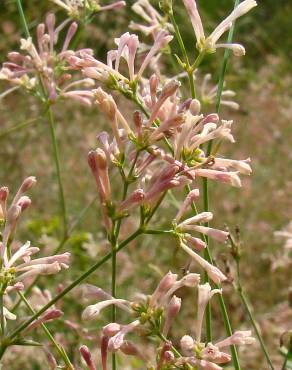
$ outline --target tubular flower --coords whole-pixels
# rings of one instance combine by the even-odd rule
[[[197,47],[200,52],[204,52],[211,53],[215,52],[217,48],[224,48],[231,49],[235,56],[241,56],[245,54],[245,50],[243,46],[239,44],[233,44],[218,43],[218,41],[224,33],[228,31],[231,27],[235,20],[245,14],[257,5],[256,1],[252,0],[244,0],[232,11],[230,15],[223,20],[214,30],[208,37],[206,37],[204,31],[202,23],[201,18],[198,11],[197,5],[195,0],[183,0],[185,6],[191,20],[195,34],[197,42]]]

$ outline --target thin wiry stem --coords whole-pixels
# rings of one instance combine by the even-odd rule
[[[30,126],[37,123],[39,120],[39,118],[34,118],[25,121],[12,127],[7,129],[6,131],[0,132],[0,139],[1,139],[14,132]]]
[[[63,186],[61,173],[60,160],[59,150],[56,136],[54,118],[53,113],[51,108],[49,108],[48,111],[48,118],[51,137],[51,138],[53,149],[54,158],[59,189],[60,205],[62,217],[63,231],[63,238],[67,237],[67,215],[65,199]]]
[[[30,33],[28,27],[24,13],[22,5],[21,0],[16,0],[16,5],[17,3],[18,10],[22,24],[24,32],[27,38],[30,37]]]
[[[47,337],[52,343],[62,358],[64,362],[68,368],[68,370],[74,370],[74,368],[70,361],[68,356],[63,347],[58,343],[56,341],[45,324],[43,323],[42,322],[41,326],[44,332]],[[25,296],[22,292],[18,292],[20,298],[25,304],[31,313],[31,314],[35,314],[35,311],[28,301]]]
[[[169,13],[169,17],[172,23],[179,46],[183,55],[185,64],[185,72],[186,70],[188,76],[191,94],[192,98],[196,98],[196,92],[193,74],[194,70],[194,69],[191,65],[189,59],[180,31],[173,14],[173,10],[172,9]]]
[[[237,284],[234,284],[235,289],[236,289],[248,315],[250,321],[254,329],[262,350],[269,366],[271,370],[274,370],[274,367],[267,349],[262,336],[258,327],[258,325],[254,316],[251,308],[241,283],[240,264],[240,255],[239,255],[235,257],[237,278],[236,283]],[[235,245],[232,237],[229,238],[229,239],[234,248]]]

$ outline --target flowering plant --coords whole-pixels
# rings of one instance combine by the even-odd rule
[[[82,339],[92,339],[86,328],[87,322],[98,320],[103,310],[111,305],[111,321],[101,328],[99,363],[86,345],[80,346],[80,355],[89,370],[97,369],[96,363],[106,370],[110,362],[113,370],[119,367],[120,354],[136,357],[143,368],[160,370],[181,369],[198,369],[217,370],[230,363],[237,370],[241,368],[236,345],[251,345],[256,341],[250,329],[233,332],[224,299],[224,291],[234,285],[245,303],[245,298],[240,281],[236,281],[214,259],[210,241],[221,243],[227,248],[227,242],[238,267],[240,256],[239,248],[230,232],[212,226],[213,214],[209,206],[208,187],[209,179],[219,186],[224,185],[241,188],[243,176],[249,176],[252,172],[250,159],[227,158],[219,152],[224,142],[236,142],[232,132],[233,120],[223,118],[218,110],[221,104],[234,109],[239,109],[238,103],[233,101],[234,91],[224,89],[224,76],[230,51],[238,58],[246,53],[243,45],[231,42],[235,21],[258,4],[253,0],[236,1],[233,11],[206,37],[196,0],[182,0],[195,34],[193,53],[194,61],[189,58],[175,15],[171,0],[161,0],[160,11],[148,0],[137,0],[131,8],[142,20],[129,23],[130,30],[143,34],[125,32],[115,40],[116,47],[108,51],[106,62],[95,56],[92,49],[84,48],[75,50],[74,40],[79,22],[89,23],[98,11],[118,9],[126,5],[122,0],[101,6],[98,1],[51,0],[67,13],[68,18],[56,27],[55,15],[48,13],[45,23],[37,26],[35,44],[26,26],[26,38],[21,40],[21,52],[10,52],[1,69],[0,78],[40,99],[48,116],[58,183],[63,234],[60,244],[53,255],[31,259],[39,250],[28,242],[21,246],[14,242],[15,232],[19,218],[32,201],[24,194],[37,182],[33,176],[25,179],[8,208],[8,187],[0,188],[0,211],[3,229],[0,247],[1,265],[1,326],[0,359],[13,345],[40,345],[27,337],[36,327],[41,327],[58,353],[58,358],[51,348],[44,349],[50,368],[79,369],[80,360],[69,356],[61,340],[57,341],[46,326],[46,322],[61,318],[60,300],[78,285],[83,292],[83,298],[95,302],[82,308],[82,325],[65,318],[64,324],[80,333]],[[108,129],[97,131],[98,148],[89,151],[87,161],[95,182],[104,235],[109,248],[108,253],[52,298],[51,292],[43,293],[38,287],[34,291],[44,304],[35,310],[26,294],[37,284],[39,276],[58,273],[69,267],[69,252],[59,253],[69,239],[71,230],[68,226],[67,207],[63,186],[59,150],[55,132],[54,109],[65,97],[84,104],[89,109],[96,106],[108,124]],[[151,295],[140,294],[132,300],[121,298],[117,281],[119,252],[141,235],[150,235],[154,246],[155,236],[168,237],[171,242],[165,246],[171,254],[176,251],[180,258],[191,260],[183,274],[169,272],[164,275]],[[183,336],[175,337],[175,328],[183,303],[182,289],[196,290],[196,301],[194,330],[187,328]],[[208,54],[214,54],[220,47],[225,49],[224,62],[218,85],[208,90],[209,74],[201,78],[199,68]],[[111,259],[111,293],[93,285],[80,283]],[[217,294],[226,333],[226,338],[213,340],[212,314],[210,299]],[[14,302],[16,294],[32,315],[8,330],[6,321],[19,319],[16,314],[19,304]],[[178,74],[165,67],[165,56],[171,58],[174,41],[178,43],[180,55],[174,55]],[[173,198],[176,210],[167,207],[167,219],[162,226],[154,217]],[[246,304],[254,330],[271,368],[273,366],[250,310]],[[219,43],[219,39],[228,31],[228,43]],[[27,26],[20,0],[17,0],[23,22]],[[125,310],[128,322],[122,325],[123,317],[118,309]],[[118,192],[114,186],[117,176],[122,187]],[[150,46],[141,42],[143,36],[150,39]],[[169,271],[169,266],[162,266],[161,271]],[[67,34],[60,37],[68,24]]]

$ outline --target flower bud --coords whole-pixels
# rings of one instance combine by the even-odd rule
[[[89,370],[96,370],[96,368],[93,362],[91,354],[87,346],[83,345],[79,348],[80,353],[86,364]]]
[[[194,116],[198,115],[201,109],[201,104],[199,100],[195,99],[194,98],[191,102],[190,107],[190,111]]]

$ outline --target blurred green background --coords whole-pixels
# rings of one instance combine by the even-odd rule
[[[238,112],[222,109],[222,118],[234,119],[235,144],[223,146],[222,154],[238,160],[251,157],[254,173],[240,190],[214,184],[210,184],[211,206],[216,226],[223,227],[226,223],[232,231],[236,226],[240,227],[243,247],[242,263],[243,285],[247,291],[271,353],[277,364],[282,363],[278,351],[280,335],[291,326],[291,309],[288,304],[288,290],[291,283],[291,263],[273,271],[272,266],[281,254],[282,243],[275,240],[273,233],[287,224],[291,220],[292,193],[291,148],[292,82],[291,71],[292,41],[291,34],[292,2],[288,0],[259,0],[258,7],[237,22],[234,40],[245,45],[247,54],[244,58],[230,57],[226,79],[227,87],[237,91],[236,101],[241,105]],[[58,191],[53,162],[48,125],[35,99],[19,91],[0,100],[0,184],[9,186],[14,192],[26,175],[35,175],[38,179],[38,185],[31,193],[33,204],[22,223],[18,236],[21,241],[29,240],[43,247],[45,253],[57,246],[60,235],[58,212]],[[87,167],[86,157],[88,150],[97,146],[95,137],[102,127],[107,129],[107,124],[96,108],[88,109],[66,101],[55,108],[58,140],[61,149],[62,175],[70,219],[74,219],[79,213],[96,195],[94,182]],[[175,256],[175,247],[170,251],[171,240],[144,238],[130,245],[129,252],[122,252],[119,257],[119,296],[132,296],[136,292],[150,293],[161,274],[169,269],[180,271],[187,261],[183,255]],[[68,272],[52,278],[40,280],[40,287],[50,288],[53,293],[60,282],[66,284],[85,270],[108,249],[99,220],[99,210],[97,202],[88,212],[64,248],[73,254],[72,266]],[[117,12],[105,12],[97,15],[92,23],[83,31],[79,46],[94,48],[96,57],[104,60],[107,50],[114,46],[113,39],[125,31],[130,20],[137,17],[131,10],[132,1],[127,1],[127,8]],[[0,62],[5,61],[7,52],[18,48],[22,31],[15,1],[2,0],[0,4]],[[198,2],[206,30],[210,30],[232,9],[233,0],[202,0]],[[48,11],[56,11],[59,22],[66,16],[51,1],[23,1],[25,13],[32,33]],[[234,327],[244,329],[250,327],[245,313],[232,287],[228,285],[225,290]],[[181,1],[175,1],[175,14],[190,55],[195,51],[194,35]],[[7,356],[7,368],[18,369],[44,369],[35,353],[28,349],[26,358],[22,360],[11,353],[15,365],[11,366],[11,358]],[[186,301],[177,334],[184,334],[183,328],[194,326],[194,300],[193,292],[184,292]],[[77,349],[81,339],[63,323],[53,326],[56,331],[64,333],[60,336],[78,362]],[[67,297],[63,303],[67,319],[79,322],[82,306],[76,293]],[[253,352],[243,352],[244,369],[263,370],[267,368],[257,347]],[[224,53],[220,51],[205,62],[200,73],[212,72],[212,82],[216,84]],[[106,265],[88,280],[109,290],[110,284],[110,267]],[[232,263],[226,247],[211,245],[219,264]],[[153,224],[167,225],[169,221],[169,211],[174,212],[172,205],[165,206]],[[214,299],[214,314],[218,339],[224,334],[217,305]],[[109,318],[108,316],[89,327],[91,335],[98,337],[98,331]],[[38,118],[24,129],[10,132],[11,128],[34,118]],[[125,236],[134,227],[129,220],[121,231]],[[133,107],[121,99],[126,114]],[[0,93],[8,88],[8,84],[0,83]],[[171,45],[172,49],[179,54],[175,40]],[[114,187],[119,191],[119,184],[113,183]]]

